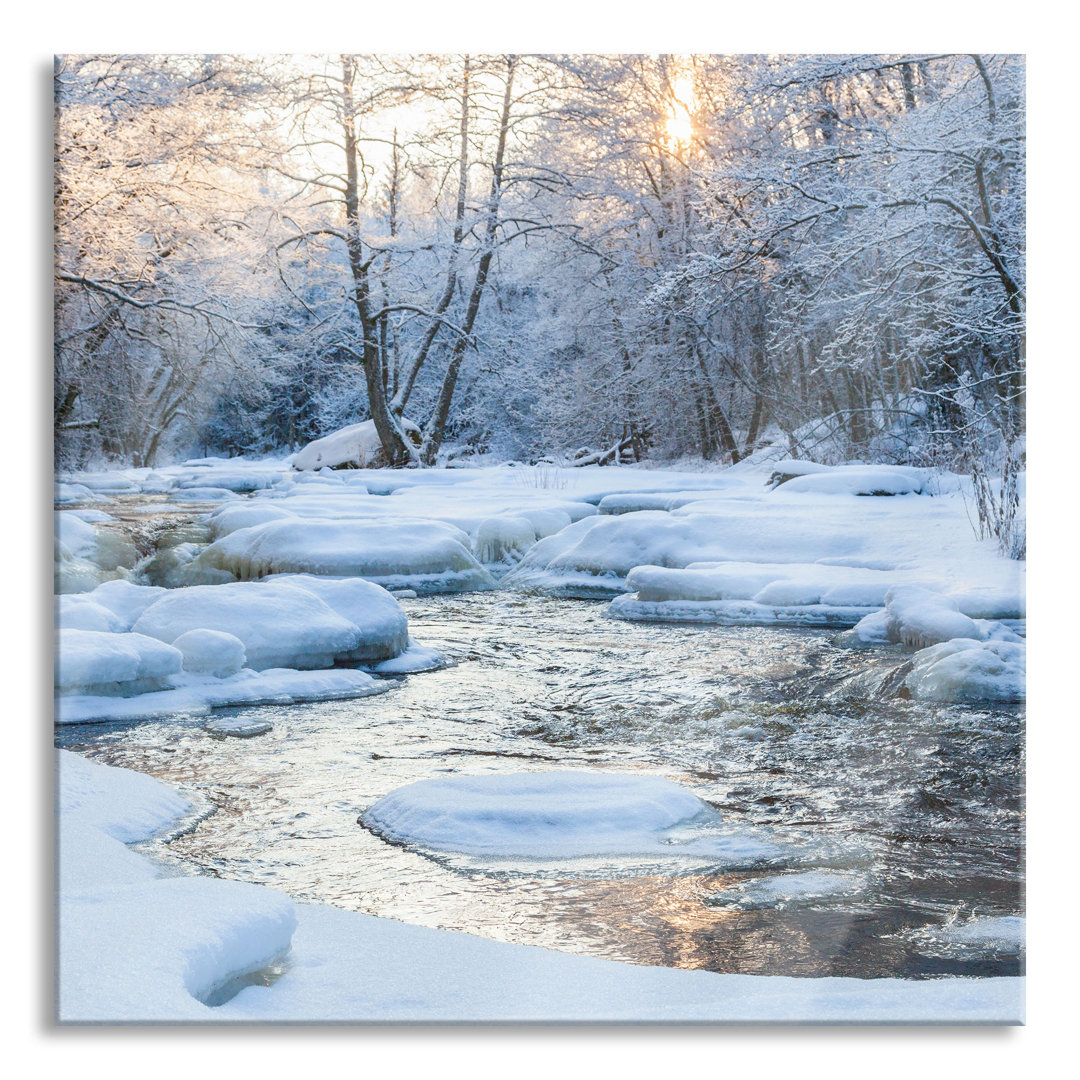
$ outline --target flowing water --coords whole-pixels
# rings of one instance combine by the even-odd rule
[[[1023,717],[1018,707],[983,709],[868,698],[848,685],[853,675],[900,659],[893,650],[852,651],[831,645],[828,632],[777,628],[644,625],[609,620],[605,604],[498,592],[403,600],[414,636],[456,661],[446,670],[408,677],[384,695],[359,700],[226,710],[216,714],[272,721],[272,731],[250,739],[213,737],[198,718],[60,728],[57,743],[99,760],[149,773],[203,795],[217,810],[155,853],[186,870],[270,885],[302,899],[507,941],[642,963],[756,974],[887,976],[1004,975],[1023,970],[1016,947],[958,945],[938,931],[976,917],[1016,915],[1023,907]],[[455,773],[573,768],[649,773],[679,782],[719,809],[727,824],[767,839],[782,853],[758,865],[536,865],[437,859],[379,839],[356,820],[379,797],[411,781]],[[759,879],[801,875],[770,890]]]

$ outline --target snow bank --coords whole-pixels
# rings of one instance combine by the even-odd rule
[[[435,650],[423,646],[410,637],[407,648],[397,656],[377,663],[371,668],[375,673],[385,676],[400,676],[438,670],[449,666],[447,659]]]
[[[717,833],[721,818],[710,806],[678,785],[658,777],[596,772],[563,771],[459,776],[419,781],[396,790],[379,800],[362,817],[364,824],[382,837],[436,851],[501,858],[513,857],[565,859],[579,857],[638,855],[686,855],[755,859],[773,853],[772,847]]]
[[[897,466],[836,466],[825,469],[815,469],[773,484],[774,488],[782,484],[785,493],[868,496],[891,496],[921,494],[925,493],[930,474],[928,470]]]
[[[63,1024],[97,1021],[279,1022],[300,1021],[738,1021],[1019,1022],[1023,1015],[1023,979],[864,980],[847,978],[808,979],[730,975],[623,964],[409,925],[324,906],[293,904],[286,896],[262,887],[210,878],[160,878],[153,865],[121,844],[146,839],[189,811],[185,798],[151,778],[95,764],[63,751],[57,752],[61,851],[58,873],[59,976],[58,1017]],[[229,983],[286,955],[285,972],[272,986],[248,985],[228,1001]]]
[[[885,571],[820,564],[728,563],[694,565],[682,570],[651,566],[637,566],[627,574],[626,587],[637,595],[616,597],[609,611],[613,617],[644,621],[775,624],[780,623],[833,626],[851,625],[878,608],[896,575]]]
[[[467,534],[445,523],[410,519],[386,521],[283,520],[243,529],[218,539],[200,555],[200,562],[248,580],[273,574],[296,573],[365,578],[380,584],[414,588],[418,593],[453,592],[495,588],[494,578],[472,557]]]
[[[132,628],[135,632],[170,643],[189,630],[209,629],[233,635],[243,643],[248,666],[256,670],[278,667],[305,669],[331,667],[337,657],[345,657],[361,646],[361,631],[355,624],[339,615],[314,594],[292,583],[244,583],[171,589],[145,609]]]
[[[114,633],[75,629],[60,629],[57,634],[56,661],[54,671],[56,689],[62,693],[78,690],[85,694],[115,696],[143,693],[163,687],[167,677],[181,671],[182,656],[179,651],[155,638],[138,633]]]
[[[984,641],[966,638],[957,638],[926,648],[915,654],[910,672],[903,681],[903,685],[914,699],[953,702],[984,702],[1017,703],[1025,701],[1026,691],[1026,646],[1020,643],[998,640]]]

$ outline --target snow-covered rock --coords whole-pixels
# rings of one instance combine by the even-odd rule
[[[957,638],[928,647],[915,654],[910,671],[902,683],[914,699],[952,702],[988,702],[1015,703],[1024,701],[1026,692],[1026,646],[1020,643],[997,640],[984,641],[967,638]]]
[[[948,597],[917,586],[899,586],[890,590],[885,598],[886,622],[886,634],[890,641],[904,644],[910,647],[922,648],[955,638],[979,638],[980,634],[973,620],[960,612],[955,602]]]
[[[125,580],[113,580],[105,582],[97,587],[89,594],[88,599],[114,613],[123,623],[123,629],[129,630],[137,619],[148,606],[166,593],[166,589],[160,587],[139,585]]]
[[[329,578],[312,575],[280,575],[268,580],[267,584],[276,582],[295,585],[314,595],[338,614],[359,628],[360,638],[358,645],[347,653],[339,656],[340,660],[364,663],[387,661],[402,654],[409,647],[408,623],[406,614],[392,594],[377,584],[362,578]]]
[[[148,606],[132,627],[135,632],[170,643],[190,630],[208,629],[231,634],[243,643],[248,666],[256,670],[281,667],[304,669],[331,667],[337,657],[347,656],[361,645],[361,631],[355,624],[341,616],[312,593],[294,584],[267,582],[196,586],[171,590]]]
[[[245,528],[218,539],[199,556],[199,564],[231,573],[242,581],[274,574],[294,573],[366,578],[379,584],[414,588],[418,593],[455,592],[495,588],[495,581],[472,555],[467,533],[442,522],[395,518],[390,520],[280,520]]]
[[[130,627],[122,619],[109,609],[93,601],[86,593],[70,595],[61,595],[56,598],[56,627],[61,628],[114,633],[126,631]]]
[[[292,463],[294,469],[303,471],[344,466],[366,468],[386,464],[386,458],[373,420],[367,420],[344,428],[309,443],[296,454]],[[408,421],[404,421],[402,425],[407,435],[417,441],[421,435],[420,428]]]
[[[773,483],[775,488],[782,484],[784,493],[789,495],[797,493],[827,495],[880,496],[923,494],[930,476],[928,470],[901,466],[836,466],[825,469],[817,469]]]
[[[430,850],[496,858],[517,857],[546,859],[630,855],[672,856],[687,855],[755,859],[772,853],[772,847],[719,832],[719,814],[687,789],[659,777],[599,772],[561,771],[448,777],[414,782],[385,795],[362,816],[365,825],[385,838]]]
[[[170,645],[140,633],[116,633],[74,629],[61,629],[57,634],[57,653],[54,673],[56,689],[63,693],[79,692],[83,694],[117,696],[142,693],[164,687],[167,677],[179,672],[182,666],[182,654]]]
[[[272,521],[292,518],[296,517],[287,509],[273,502],[256,501],[250,502],[226,504],[213,512],[209,518],[210,533],[215,539],[239,530]]]
[[[234,674],[245,666],[245,648],[243,642],[234,635],[216,630],[199,628],[186,631],[175,638],[172,644],[183,655],[183,671],[223,678]]]

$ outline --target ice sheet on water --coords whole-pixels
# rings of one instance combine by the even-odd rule
[[[365,825],[384,838],[417,846],[420,850],[466,854],[485,858],[564,859],[619,856],[642,856],[665,859],[686,856],[738,861],[759,859],[774,853],[772,846],[723,830],[719,813],[681,786],[655,776],[601,772],[561,771],[457,776],[419,781],[399,788],[379,800],[361,817]]]
[[[226,678],[185,673],[171,677],[175,688],[128,697],[93,696],[84,694],[66,695],[55,699],[55,719],[58,724],[69,724],[181,716],[202,716],[217,708],[262,704],[285,705],[299,702],[352,699],[385,693],[394,687],[393,681],[377,679],[365,671],[342,669],[318,670],[272,669],[256,671],[246,668]]]
[[[380,662],[372,667],[373,671],[380,675],[389,676],[398,676],[438,670],[449,665],[447,659],[435,650],[421,645],[410,637],[408,647],[397,656]]]
[[[866,879],[862,875],[821,871],[753,878],[706,897],[704,902],[711,906],[729,906],[744,909],[774,907],[780,910],[796,904],[856,896],[866,889]]]

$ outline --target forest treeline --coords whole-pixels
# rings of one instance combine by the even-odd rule
[[[182,453],[257,453],[292,448],[351,422],[372,418],[389,462],[424,465],[467,453],[612,461],[690,455],[736,463],[768,439],[796,456],[938,464],[974,474],[992,532],[1010,512],[1024,449],[1024,63],[1017,56],[945,55],[840,56],[66,56],[55,61],[55,428],[58,465],[112,460],[147,466]]]

